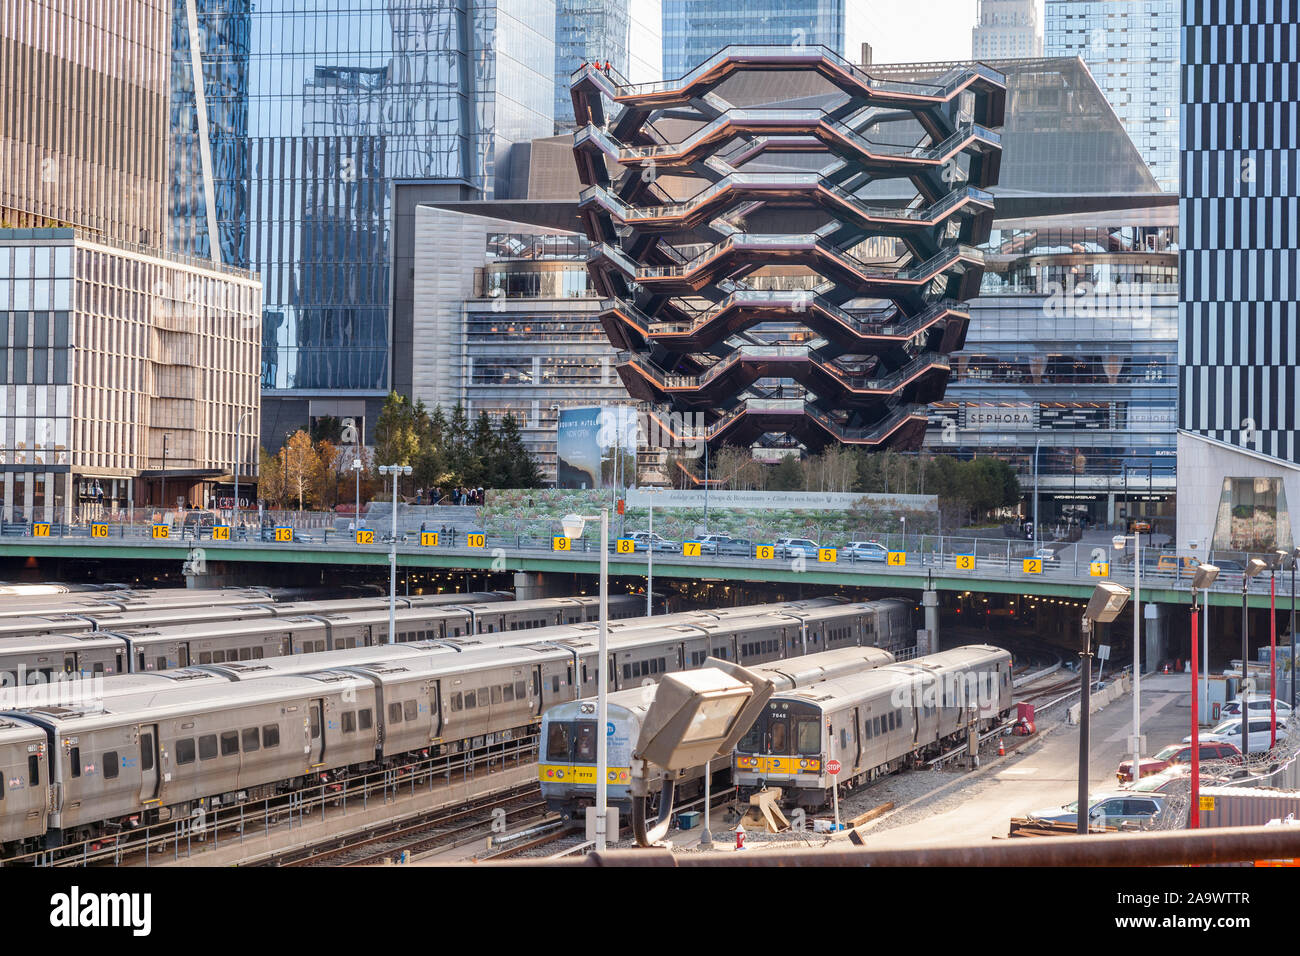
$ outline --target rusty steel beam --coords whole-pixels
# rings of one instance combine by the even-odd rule
[[[920,848],[876,850],[844,844],[816,848],[756,849],[723,853],[674,853],[667,849],[615,850],[578,859],[516,861],[500,865],[546,866],[659,867],[936,867],[1165,866],[1236,863],[1260,860],[1300,858],[1300,826],[1259,826],[1208,830],[1061,837]]]

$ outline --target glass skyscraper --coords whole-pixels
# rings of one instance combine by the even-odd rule
[[[555,39],[555,129],[557,133],[571,128],[574,120],[569,86],[571,74],[584,62],[607,62],[633,84],[661,79],[662,19],[662,0],[557,0]]]
[[[490,0],[470,5],[420,0],[173,0],[172,247],[193,255],[210,255],[214,212],[222,259],[257,271],[264,281],[262,383],[272,445],[281,438],[276,399],[382,398],[389,386],[390,223],[394,180],[445,184],[467,198],[490,198],[509,174],[510,145],[553,133],[556,0]],[[197,110],[189,45],[195,35],[200,48],[205,110]],[[212,168],[212,199],[202,189],[204,162]],[[200,124],[206,112],[210,157],[205,159]]]
[[[866,3],[860,0],[717,0],[663,0],[663,77],[678,78],[724,47],[737,44],[753,45],[824,46],[854,62],[858,62],[862,42],[869,41]]]
[[[1179,36],[1180,0],[1046,0],[1046,56],[1081,56],[1164,191],[1178,191]]]

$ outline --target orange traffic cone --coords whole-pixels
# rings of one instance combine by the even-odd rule
[[[999,737],[999,743],[998,756],[1005,756],[1006,753],[1004,741]]]

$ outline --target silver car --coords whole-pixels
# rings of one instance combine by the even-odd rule
[[[1163,805],[1161,794],[1127,792],[1111,792],[1090,796],[1088,818],[1090,827],[1112,827],[1118,829],[1142,829],[1148,827],[1158,815]],[[1078,803],[1075,801],[1065,805],[1031,812],[1026,815],[1030,820],[1045,822],[1077,824]]]

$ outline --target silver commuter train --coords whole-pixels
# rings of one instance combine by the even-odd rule
[[[102,700],[88,708],[36,706],[13,710],[0,717],[0,767],[6,775],[8,800],[0,796],[0,827],[6,855],[188,815],[196,806],[223,805],[281,792],[312,781],[336,780],[352,773],[491,746],[536,732],[545,708],[594,692],[597,662],[596,626],[590,624],[488,638],[506,646],[464,646],[470,639],[345,650],[291,659],[240,662],[104,678]],[[624,686],[617,661],[638,665],[637,672],[654,674],[689,658],[688,641],[701,641],[732,653],[749,666],[780,655],[782,649],[746,639],[772,625],[780,610],[744,617],[740,608],[717,615],[703,611],[708,620],[731,619],[730,631],[682,633],[681,624],[664,630],[657,617],[610,635],[612,686]],[[301,766],[298,753],[268,764],[260,708],[266,699],[229,693],[234,682],[306,689],[325,718],[318,743],[310,726],[311,703],[303,704],[309,722],[307,743],[323,758]],[[175,742],[192,730],[200,769],[180,787],[153,775],[153,768],[188,756],[190,747]],[[870,612],[866,605],[834,605],[840,613],[802,628],[824,642],[835,624]],[[148,701],[204,714],[203,721],[151,721]],[[428,717],[427,731],[393,733],[395,723],[407,723],[407,703],[414,700],[417,728]],[[356,684],[342,685],[356,700],[341,697],[339,683],[358,676],[371,682],[372,692],[360,693]],[[373,746],[358,748],[352,738],[331,742],[334,733],[359,734]],[[129,806],[118,791],[136,785],[138,800]],[[573,632],[554,641],[541,640],[546,632]],[[329,713],[353,713],[338,718],[341,731],[328,721]],[[43,727],[45,741],[32,737],[28,727]],[[81,738],[81,728],[109,735]],[[103,776],[107,763],[118,771],[111,779]],[[134,750],[123,743],[134,732]],[[208,774],[203,763],[216,760]]]
[[[549,808],[567,820],[577,819],[584,807],[594,805],[596,769],[596,699],[586,698],[553,706],[543,715],[540,735],[538,773],[542,794]],[[625,813],[631,812],[632,749],[639,738],[641,726],[654,696],[643,687],[610,693],[607,717],[613,728],[608,745],[608,802]],[[894,654],[876,647],[847,647],[758,664],[741,663],[773,683],[778,691],[809,685],[835,675],[883,666],[895,662]],[[693,787],[702,788],[703,767],[676,780],[677,794],[687,796]],[[663,774],[652,771],[647,786],[652,795],[661,791]],[[729,765],[729,758],[717,758],[712,769],[714,774]]]
[[[970,726],[987,729],[1006,716],[1012,705],[1012,657],[1006,650],[988,645],[971,645],[854,674],[843,675],[773,696],[735,751],[733,781],[743,795],[770,785],[783,788],[782,802],[813,808],[827,805],[834,781],[825,766],[833,758],[840,762],[839,786],[849,789],[907,765],[911,761],[941,752],[946,745],[960,743]]]

